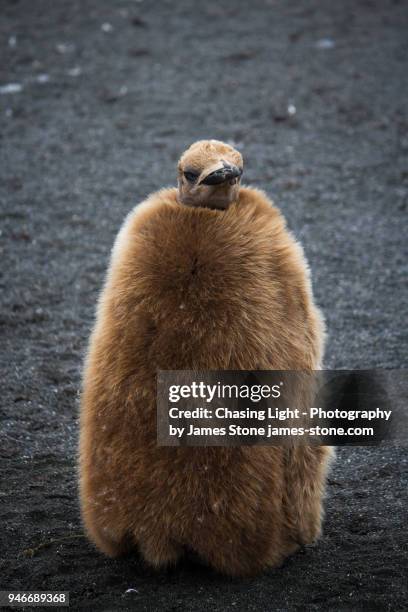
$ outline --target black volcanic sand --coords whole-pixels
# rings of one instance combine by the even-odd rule
[[[242,151],[246,160],[245,181],[266,190],[286,215],[290,227],[304,245],[312,268],[316,298],[328,320],[327,368],[401,368],[407,365],[406,219],[408,198],[407,3],[386,1],[298,2],[285,0],[220,2],[71,0],[0,1],[0,84],[21,83],[21,92],[0,94],[1,144],[1,407],[0,588],[70,591],[71,609],[112,610],[407,610],[407,455],[402,447],[340,449],[329,481],[324,535],[318,544],[295,555],[281,568],[249,580],[231,580],[187,561],[173,571],[156,573],[135,556],[115,561],[105,559],[82,537],[77,498],[76,453],[81,365],[113,239],[126,213],[152,190],[174,183],[177,157],[194,139],[213,137],[229,141]]]

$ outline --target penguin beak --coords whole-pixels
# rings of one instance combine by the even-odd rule
[[[224,161],[220,161],[210,167],[203,170],[197,182],[197,185],[203,184],[206,185],[217,185],[234,180],[242,176],[242,169],[237,166],[228,163]]]

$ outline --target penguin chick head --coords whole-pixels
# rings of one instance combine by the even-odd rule
[[[178,198],[180,202],[186,205],[219,209],[225,209],[237,199],[243,167],[243,160],[241,154],[232,147],[220,141],[214,140],[202,140],[194,143],[183,153],[178,164],[178,181],[179,193]]]

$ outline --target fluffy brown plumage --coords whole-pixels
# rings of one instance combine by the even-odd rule
[[[324,335],[323,319],[313,302],[308,270],[302,250],[286,228],[282,215],[261,191],[240,186],[241,154],[218,141],[201,141],[189,149],[179,162],[179,189],[166,189],[154,194],[131,212],[117,237],[89,348],[84,375],[81,417],[80,462],[80,492],[83,520],[90,539],[107,555],[114,556],[136,546],[147,561],[157,567],[176,562],[186,549],[193,550],[204,562],[229,575],[249,575],[278,564],[301,544],[313,542],[320,533],[322,496],[329,455],[329,448],[236,447],[226,448],[157,447],[156,441],[156,372],[160,369],[270,369],[291,370],[320,368]],[[200,187],[200,180],[229,166],[223,181],[218,173]],[[192,171],[196,176],[187,182],[184,172]]]

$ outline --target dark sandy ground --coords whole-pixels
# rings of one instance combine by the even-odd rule
[[[172,572],[155,573],[136,557],[116,561],[106,560],[81,536],[75,470],[81,364],[112,241],[126,212],[151,191],[174,182],[176,159],[189,142],[201,137],[215,137],[235,143],[246,157],[245,181],[265,189],[282,209],[291,228],[304,244],[312,269],[317,300],[327,317],[329,334],[326,367],[407,368],[406,307],[408,168],[407,51],[408,5],[404,2],[346,0],[341,2],[268,0],[218,2],[102,0],[0,0],[0,85],[22,84],[21,92],[0,94],[1,145],[1,406],[0,588],[65,590],[71,592],[71,609],[104,610],[407,610],[407,456],[404,448],[341,448],[329,484],[324,538],[315,546],[295,555],[283,567],[251,580],[230,580],[187,562]],[[23,551],[48,542],[30,558]]]

